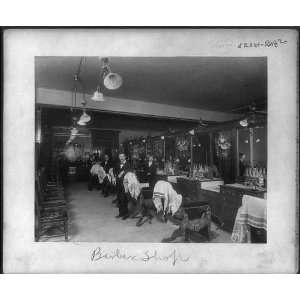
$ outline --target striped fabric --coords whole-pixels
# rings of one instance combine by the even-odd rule
[[[242,206],[238,210],[233,230],[231,238],[234,242],[244,243],[251,242],[251,238],[249,232],[249,226],[262,229],[267,230],[267,209],[266,200],[260,198],[247,195],[243,195]]]

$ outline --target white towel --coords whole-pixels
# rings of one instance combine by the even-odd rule
[[[233,242],[241,242],[239,243],[247,242],[251,242],[249,238],[250,238],[249,227],[250,226],[267,230],[267,211],[266,200],[260,198],[247,195],[244,195],[242,201],[242,206],[238,210],[236,217],[234,226],[231,238]]]
[[[141,189],[140,184],[136,176],[133,172],[128,172],[124,177],[123,183],[125,191],[130,193],[131,197],[137,200],[141,192]]]
[[[103,167],[101,165],[100,168],[98,170],[98,178],[100,183],[103,183],[104,180],[106,176],[107,176]]]
[[[182,201],[182,196],[175,191],[172,186],[169,182],[160,180],[156,183],[154,187],[153,198],[153,202],[157,210],[157,212],[159,212],[163,210],[164,214],[170,213],[173,215],[176,213],[181,205]]]
[[[116,180],[113,170],[113,168],[110,168],[109,171],[109,173],[107,174],[109,182],[114,185],[116,185]]]
[[[106,176],[106,174],[102,166],[96,163],[96,164],[93,165],[90,171],[91,174],[94,175],[98,176],[98,179],[100,184],[104,182],[103,181]]]

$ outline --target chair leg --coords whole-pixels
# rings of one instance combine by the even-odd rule
[[[68,224],[67,217],[64,222],[64,227],[65,237],[65,241],[68,241]]]
[[[37,230],[36,237],[36,241],[39,242],[40,238],[40,227],[39,225]]]
[[[210,240],[211,231],[210,228],[210,224],[208,224],[207,229],[207,238],[209,242]]]
[[[184,236],[184,241],[186,242],[190,242],[191,238],[190,240],[190,233],[189,229],[185,229]]]

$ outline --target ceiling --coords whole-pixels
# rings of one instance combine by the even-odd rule
[[[169,119],[126,115],[103,112],[89,111],[89,115],[91,116],[91,120],[85,128],[100,128],[120,131],[125,130],[130,130],[150,132],[156,131],[161,132],[167,131],[169,129],[179,131],[188,130],[197,126],[199,124],[194,121],[185,121]],[[74,114],[79,118],[83,111],[78,110],[72,114],[69,109],[59,108],[43,107],[42,112],[42,124],[44,124],[50,128],[53,126],[64,126],[69,127],[72,123],[72,118]]]
[[[248,105],[254,101],[258,104],[267,103],[267,57],[261,57],[109,57],[110,64],[112,71],[121,75],[123,79],[123,85],[117,90],[112,91],[105,89],[102,94],[112,97],[180,106],[226,112],[241,106]],[[71,91],[73,87],[73,76],[77,71],[81,57],[36,57],[36,87]],[[80,76],[84,83],[87,94],[92,94],[96,88],[100,70],[100,61],[98,57],[85,57]]]

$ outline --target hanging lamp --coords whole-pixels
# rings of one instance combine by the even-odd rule
[[[123,83],[123,79],[122,78],[119,74],[115,73],[112,72],[110,67],[108,58],[101,58],[99,57],[101,64],[100,76],[98,84],[96,90],[91,98],[91,100],[99,102],[101,102],[105,101],[103,94],[101,91],[101,87],[104,86],[108,89],[111,90],[115,90],[119,88],[120,88]]]
[[[99,86],[98,86],[96,91],[94,93],[92,97],[91,96],[91,100],[98,102],[104,102],[105,100],[103,96],[103,92],[102,94]]]
[[[123,79],[122,78],[119,74],[115,73],[112,72],[110,67],[108,58],[104,58],[102,61],[103,67],[103,81],[104,85],[107,89],[114,90],[120,88],[123,83]]]
[[[246,119],[244,119],[239,122],[242,127],[247,127],[248,125],[248,120]]]

